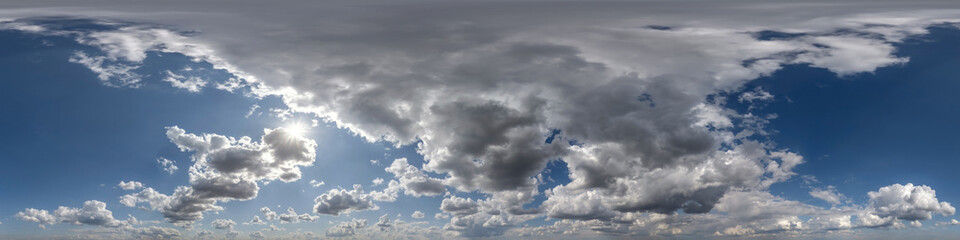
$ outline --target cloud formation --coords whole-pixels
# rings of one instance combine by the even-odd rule
[[[51,225],[60,223],[64,223],[76,225],[87,225],[105,227],[116,227],[129,226],[130,223],[118,220],[114,218],[111,211],[106,209],[106,203],[95,200],[84,201],[82,208],[74,208],[62,206],[54,210],[52,214],[48,211],[39,209],[29,208],[17,213],[15,217],[23,221],[35,222],[44,225]]]
[[[140,203],[147,203],[150,209],[157,210],[171,223],[187,224],[202,219],[203,212],[224,209],[216,203],[234,200],[247,200],[255,198],[259,190],[258,182],[279,180],[287,183],[301,178],[300,167],[312,165],[316,155],[316,142],[290,133],[285,128],[265,129],[259,143],[248,137],[235,138],[214,134],[197,135],[188,133],[178,127],[167,127],[166,136],[182,151],[193,152],[192,159],[194,164],[190,169],[190,186],[179,186],[170,196],[160,193],[149,187],[138,193],[121,196],[120,203],[132,207]]]
[[[331,189],[326,193],[322,194],[315,199],[314,212],[320,214],[324,214],[337,216],[341,214],[372,209],[376,208],[377,206],[373,204],[369,196],[362,191],[362,186],[358,184],[353,186],[353,190],[337,189]]]
[[[926,185],[914,186],[911,182],[905,185],[895,184],[883,187],[876,191],[872,191],[868,193],[871,206],[876,209],[877,215],[883,217],[892,217],[909,221],[920,220],[927,220],[932,218],[932,214],[939,214],[946,216],[955,214],[956,210],[949,202],[940,202],[936,197],[936,191]]]
[[[753,102],[769,101],[773,96],[759,88],[740,95],[736,100],[752,103],[747,112],[733,111],[720,94],[741,91],[745,83],[790,65],[809,65],[847,76],[905,63],[910,60],[896,55],[894,45],[906,37],[925,33],[926,26],[958,18],[957,11],[910,11],[874,14],[847,5],[843,12],[819,5],[789,5],[789,12],[809,12],[803,16],[784,14],[787,4],[736,2],[706,12],[675,4],[649,11],[645,5],[627,3],[542,6],[518,3],[502,6],[478,4],[472,7],[441,5],[428,12],[373,3],[360,9],[379,15],[343,18],[359,8],[332,4],[329,14],[309,12],[318,19],[276,18],[260,13],[269,11],[227,8],[257,21],[196,20],[207,35],[190,36],[167,29],[144,26],[125,26],[97,32],[71,33],[82,43],[101,49],[102,55],[78,51],[70,60],[91,69],[106,85],[135,87],[141,84],[135,71],[151,52],[180,53],[236,75],[233,80],[209,83],[228,92],[248,86],[253,96],[281,96],[290,111],[313,114],[372,142],[384,141],[397,146],[413,144],[425,160],[420,169],[399,158],[385,169],[395,177],[384,190],[365,193],[358,184],[351,190],[333,189],[315,198],[314,213],[336,215],[378,208],[372,201],[397,201],[399,191],[414,197],[440,195],[448,191],[480,192],[485,197],[473,200],[452,193],[443,199],[439,209],[452,216],[444,229],[466,237],[502,235],[529,219],[544,215],[557,222],[551,227],[524,230],[554,232],[558,229],[597,231],[613,234],[678,234],[697,231],[718,235],[747,235],[800,230],[896,226],[900,220],[915,221],[956,212],[949,203],[939,201],[930,187],[895,184],[869,193],[869,207],[846,206],[830,211],[771,195],[767,188],[796,176],[795,168],[806,161],[802,156],[765,139],[764,118],[751,113]],[[316,144],[278,129],[268,129],[258,143],[247,137],[237,139],[214,134],[192,135],[177,127],[169,127],[166,134],[182,151],[193,152],[189,184],[166,196],[150,188],[120,198],[125,206],[147,203],[173,223],[201,220],[203,212],[222,209],[218,202],[256,198],[260,182],[277,180],[288,182],[301,178],[299,167],[312,165]],[[538,177],[550,161],[564,161],[570,182],[539,191]],[[811,195],[835,205],[843,205],[844,196],[830,188],[811,191]],[[278,32],[270,26],[285,26],[296,30],[281,43],[259,33]],[[169,74],[173,85],[199,91],[203,84]],[[327,231],[327,235],[354,235],[356,223]],[[546,198],[539,207],[523,208],[541,193]],[[397,226],[384,215],[376,225],[382,229]],[[789,37],[764,37],[767,31],[781,31]],[[719,221],[715,225],[682,226],[694,222]],[[287,211],[288,220],[301,219],[291,208]],[[266,6],[287,11],[300,11],[291,6]],[[283,218],[271,210],[266,220]],[[753,7],[773,10],[754,15]],[[797,216],[812,216],[806,222]],[[263,237],[262,231],[249,236]]]

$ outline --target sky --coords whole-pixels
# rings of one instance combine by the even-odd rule
[[[960,237],[958,174],[960,150],[960,100],[954,96],[960,89],[960,5],[951,1],[660,1],[283,1],[267,4],[257,1],[9,1],[0,2],[0,164],[0,239],[887,239]]]

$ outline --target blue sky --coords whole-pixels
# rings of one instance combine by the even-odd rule
[[[301,3],[275,7],[276,13],[255,11],[239,6],[218,10],[206,5],[177,14],[156,6],[143,15],[131,5],[74,6],[78,11],[0,5],[0,60],[0,112],[4,135],[0,140],[0,231],[0,239],[291,239],[520,238],[841,239],[859,236],[890,240],[912,236],[951,238],[960,235],[954,203],[960,201],[960,190],[955,187],[960,128],[957,69],[960,64],[960,31],[951,20],[958,12],[881,4],[872,9],[839,8],[821,13],[777,16],[776,10],[755,12],[766,23],[736,17],[756,5],[738,2],[715,13],[699,15],[704,6],[662,5],[674,15],[632,20],[624,10],[645,8],[653,4],[552,6],[558,13],[525,15],[502,9],[537,7],[499,3],[448,4],[413,2],[401,6],[430,6],[438,11],[413,10],[388,4],[334,5],[314,20]],[[199,14],[209,11],[235,21],[214,20]],[[165,159],[175,162],[176,171],[158,162]],[[297,214],[282,219],[288,208]],[[289,18],[271,18],[283,11]]]

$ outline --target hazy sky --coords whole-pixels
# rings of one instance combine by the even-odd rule
[[[478,238],[503,239],[849,239],[957,238],[960,234],[954,203],[960,200],[959,176],[960,136],[960,80],[960,4],[947,1],[587,1],[31,1],[12,0],[0,4],[0,161],[0,239],[439,239]]]

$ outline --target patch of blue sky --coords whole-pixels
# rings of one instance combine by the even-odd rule
[[[928,35],[917,37],[896,45],[898,56],[909,57],[910,61],[903,65],[880,68],[874,73],[866,73],[849,76],[838,76],[826,70],[802,65],[788,66],[772,75],[751,82],[742,88],[747,91],[760,87],[774,95],[775,100],[754,111],[760,114],[778,114],[767,126],[777,132],[769,136],[779,147],[788,148],[804,156],[807,163],[799,165],[796,170],[800,175],[814,175],[820,182],[808,187],[800,177],[773,186],[770,191],[786,198],[823,206],[830,205],[808,195],[809,187],[822,188],[831,184],[856,203],[866,203],[868,199],[865,193],[893,183],[911,183],[928,185],[937,190],[937,197],[946,201],[960,199],[959,189],[952,183],[958,180],[955,169],[960,167],[957,157],[960,153],[960,127],[955,123],[960,122],[960,99],[955,96],[960,90],[957,69],[960,64],[960,47],[953,43],[960,41],[960,30],[946,27],[932,27]],[[742,112],[750,106],[731,97],[727,105]]]

